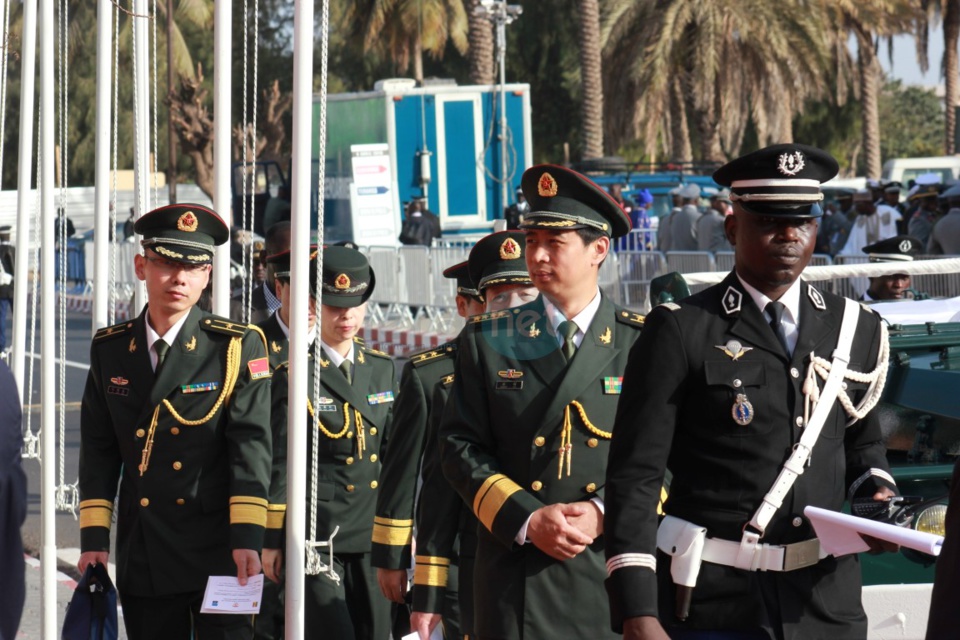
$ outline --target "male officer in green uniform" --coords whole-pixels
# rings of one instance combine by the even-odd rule
[[[612,626],[630,640],[675,638],[696,639],[757,639],[866,638],[867,624],[860,597],[860,568],[855,554],[836,558],[823,554],[804,508],[809,505],[839,511],[846,497],[883,500],[897,489],[890,474],[875,406],[886,375],[886,333],[878,316],[855,302],[820,291],[799,278],[814,250],[821,199],[820,184],[836,176],[839,164],[826,152],[806,145],[784,144],[761,149],[722,166],[713,176],[716,183],[730,187],[735,212],[726,219],[727,236],[736,251],[735,268],[724,281],[680,302],[657,306],[647,317],[645,328],[630,356],[614,427],[608,467],[605,517]],[[662,524],[654,513],[666,467],[673,473]]]
[[[444,473],[481,522],[475,566],[475,629],[478,638],[603,638],[611,635],[603,619],[609,606],[598,587],[603,578],[602,499],[607,450],[627,353],[639,334],[643,318],[613,305],[598,289],[598,273],[614,238],[624,236],[630,229],[629,217],[605,191],[580,174],[559,166],[546,165],[529,168],[520,181],[531,207],[523,223],[527,271],[542,296],[527,305],[474,318],[461,342],[454,381],[440,428],[440,450]]]
[[[443,614],[443,632],[445,638],[473,637],[473,570],[476,547],[476,518],[443,476],[438,448],[437,429],[455,376],[452,371],[434,385],[431,393],[433,410],[430,416],[423,456],[422,477],[418,515],[417,548],[411,626],[425,640],[440,622],[446,604],[452,598],[459,600],[460,624],[454,627]],[[518,230],[490,234],[479,241],[471,250],[468,262],[471,280],[476,282],[488,313],[519,306],[535,299],[539,294],[531,282],[523,256],[524,234]]]
[[[432,410],[432,388],[439,381],[453,373],[457,342],[453,341],[412,356],[403,369],[398,397],[394,410],[394,432],[391,437],[389,458],[384,461],[372,534],[373,544],[371,557],[383,595],[394,603],[403,604],[408,582],[407,570],[412,564],[411,546],[416,498],[429,415]],[[445,269],[443,276],[456,280],[456,303],[458,315],[465,318],[484,312],[482,298],[470,279],[467,261]],[[445,608],[445,625],[452,630],[458,627],[457,599],[455,588]]]
[[[140,217],[135,226],[145,253],[134,257],[136,274],[146,285],[149,303],[135,320],[97,331],[91,349],[91,364],[81,409],[80,489],[81,573],[91,563],[108,562],[110,529],[118,483],[117,584],[122,600],[125,624],[129,638],[250,638],[253,624],[249,616],[200,614],[200,606],[208,576],[236,574],[241,584],[261,570],[259,555],[266,521],[271,452],[269,417],[270,370],[261,333],[202,311],[195,304],[208,281],[215,247],[227,241],[228,228],[214,212],[200,205],[179,204],[162,207]]]
[[[308,397],[308,425],[318,418],[317,429],[309,429],[308,447],[319,447],[314,492],[313,471],[308,470],[308,518],[315,506],[316,541],[325,541],[340,527],[333,541],[333,565],[338,581],[326,575],[307,575],[305,585],[305,626],[308,636],[344,640],[385,640],[390,633],[389,604],[379,592],[375,573],[370,563],[371,537],[381,462],[389,438],[396,382],[394,365],[387,354],[367,348],[355,338],[363,322],[366,302],[375,287],[375,275],[365,257],[355,249],[334,246],[323,249],[323,262],[320,319],[320,397]],[[271,514],[280,514],[286,505],[287,423],[288,368],[282,365],[274,374],[271,413],[276,444],[271,485]],[[270,517],[264,552],[264,564],[267,577],[279,583],[283,540],[282,517]],[[308,390],[313,388],[315,363],[308,366]]]

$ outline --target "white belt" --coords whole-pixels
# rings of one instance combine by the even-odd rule
[[[747,533],[742,543],[714,538],[707,538],[704,542],[702,560],[716,564],[735,567],[752,571],[791,571],[813,565],[829,555],[822,550],[817,538],[797,543],[782,545],[764,544],[758,542],[759,538],[754,534]]]

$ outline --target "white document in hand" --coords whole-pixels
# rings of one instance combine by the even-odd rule
[[[437,625],[429,636],[429,640],[443,640],[442,625]],[[417,632],[414,632],[402,637],[401,640],[419,640],[419,636]]]
[[[868,551],[869,547],[860,534],[884,540],[935,556],[939,555],[943,537],[936,535],[811,506],[804,508],[804,514],[810,519],[820,541],[821,548],[831,555],[837,556]]]
[[[235,614],[243,614],[247,615],[259,613],[262,596],[264,575],[260,574],[256,576],[249,577],[246,586],[240,585],[236,576],[209,576],[200,613]]]

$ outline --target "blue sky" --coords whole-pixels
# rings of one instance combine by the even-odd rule
[[[921,85],[933,87],[941,83],[940,76],[940,62],[944,51],[942,25],[930,30],[929,43],[929,68],[926,74],[922,74],[916,60],[914,40],[908,36],[900,36],[895,38],[893,47],[894,55],[893,64],[891,65],[886,43],[882,42],[880,46],[879,57],[884,70],[893,77],[902,80],[909,85]]]

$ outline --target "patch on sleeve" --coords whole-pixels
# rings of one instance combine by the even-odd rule
[[[271,375],[268,357],[263,357],[252,360],[248,362],[248,367],[251,379],[255,380],[263,378],[269,378]]]

